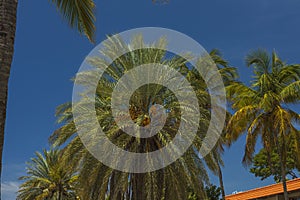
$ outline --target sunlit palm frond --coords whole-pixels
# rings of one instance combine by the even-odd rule
[[[95,5],[93,0],[51,0],[52,2],[57,8],[61,13],[64,19],[68,22],[71,27],[77,29],[80,33],[84,33],[91,42],[94,42],[95,24],[95,15],[94,13]]]

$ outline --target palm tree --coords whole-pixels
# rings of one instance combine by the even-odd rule
[[[2,161],[2,157],[4,138],[5,123],[6,115],[6,111],[8,91],[8,83],[10,75],[10,71],[13,58],[14,50],[14,46],[16,26],[16,20],[17,12],[18,0],[0,0],[0,64],[1,62],[0,69],[0,179],[1,181]],[[52,3],[56,5],[58,10],[62,13],[63,17],[67,20],[71,27],[77,29],[80,33],[84,33],[90,41],[94,41],[94,34],[95,28],[94,23],[95,19],[93,11],[94,9],[94,4],[93,0],[77,0],[73,1],[65,0],[52,0]],[[1,189],[0,191],[0,200],[1,198]]]
[[[207,165],[212,172],[216,175],[218,176],[221,191],[222,199],[225,200],[225,190],[223,180],[222,167],[224,167],[224,163],[222,159],[222,155],[224,152],[224,147],[222,147],[228,143],[226,140],[225,134],[225,130],[219,139],[215,147],[211,152],[211,157],[207,157],[205,158]],[[221,52],[217,49],[212,49],[209,54],[214,62],[215,62],[223,79],[224,84],[225,88],[236,82],[237,76],[237,72],[235,67],[231,67],[227,61],[223,59]],[[226,124],[231,116],[229,112],[227,112],[227,117]]]
[[[36,157],[31,159],[31,162],[28,162],[27,175],[20,178],[20,180],[26,180],[20,187],[17,198],[19,200],[60,200],[64,199],[69,200],[74,200],[78,199],[75,193],[75,189],[78,179],[78,175],[69,167],[67,165],[62,159],[62,152],[59,150],[52,150],[48,151],[44,150],[42,155],[40,152],[36,152]]]
[[[271,56],[264,50],[259,49],[251,52],[246,56],[246,64],[253,67],[255,75],[249,87],[241,83],[236,83],[229,86],[228,95],[232,102],[232,108],[236,111],[229,121],[227,129],[227,135],[230,140],[234,141],[241,135],[246,132],[247,134],[245,152],[243,162],[246,165],[251,164],[258,136],[261,137],[264,149],[268,152],[269,159],[273,149],[276,149],[280,158],[281,168],[281,178],[283,183],[284,195],[285,200],[288,200],[288,196],[286,184],[286,163],[288,148],[290,146],[294,146],[297,152],[300,152],[300,136],[299,132],[295,127],[295,123],[300,123],[300,118],[299,114],[292,110],[289,106],[298,103],[300,98],[300,65],[289,65],[280,60],[274,50]],[[299,160],[300,154],[298,153]]]
[[[128,151],[135,152],[150,152],[160,148],[170,142],[177,132],[180,121],[180,109],[195,109],[190,104],[179,107],[178,101],[169,89],[157,84],[150,84],[143,86],[136,90],[130,101],[130,109],[131,119],[141,126],[146,126],[149,122],[149,114],[147,110],[153,105],[157,103],[163,105],[166,109],[170,111],[167,119],[164,128],[151,138],[138,138],[132,137],[124,133],[115,123],[111,113],[111,95],[116,83],[125,72],[131,69],[135,66],[148,63],[159,63],[168,65],[184,75],[192,86],[198,98],[201,115],[198,132],[193,144],[183,156],[172,164],[162,169],[153,172],[143,173],[127,173],[112,169],[104,165],[91,155],[85,148],[77,134],[72,114],[72,107],[70,103],[65,104],[57,108],[57,114],[60,122],[65,124],[51,136],[50,141],[55,145],[67,144],[64,149],[69,160],[72,161],[74,166],[80,166],[80,185],[82,189],[80,195],[84,199],[104,199],[108,197],[119,200],[128,199],[136,200],[143,199],[187,199],[190,190],[194,191],[195,195],[198,199],[206,199],[204,187],[209,181],[203,162],[199,157],[199,151],[202,140],[208,128],[210,116],[210,111],[208,108],[210,101],[209,95],[204,81],[194,68],[188,65],[188,61],[181,57],[167,55],[165,50],[166,46],[166,39],[161,39],[153,44],[144,44],[142,36],[135,36],[129,46],[120,39],[110,39],[106,45],[106,49],[101,53],[111,58],[114,57],[115,47],[127,49],[135,45],[142,48],[123,55],[114,61],[105,72],[105,74],[99,82],[98,88],[96,92],[96,102],[95,106],[99,123],[105,132],[108,138],[115,144]],[[82,72],[79,83],[83,85],[88,84],[86,80],[90,80],[89,76],[95,76],[94,72]],[[92,67],[100,67],[106,62],[98,58],[93,57],[89,59]],[[74,106],[80,106],[80,101]],[[85,120],[84,115],[82,120]]]

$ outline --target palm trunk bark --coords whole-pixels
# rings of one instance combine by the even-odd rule
[[[281,154],[283,153],[280,153],[281,169],[281,177],[283,185],[284,196],[284,200],[289,200],[287,188],[286,179],[286,161],[285,157]]]
[[[221,168],[219,164],[218,165],[218,172],[219,182],[221,190],[222,196],[222,200],[225,200],[225,190],[223,181],[223,177]]]
[[[8,91],[8,83],[12,61],[14,50],[14,46],[16,27],[16,20],[17,8],[18,0],[0,0],[0,180],[1,182],[2,162],[2,156],[4,141],[4,133],[5,127],[6,111]],[[0,200],[1,198],[1,189],[0,191]]]

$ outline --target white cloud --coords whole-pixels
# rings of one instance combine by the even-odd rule
[[[19,184],[20,184],[19,182],[9,181],[7,182],[5,182],[1,183],[1,187],[2,197],[3,200],[11,200],[16,199],[18,188],[19,190]]]

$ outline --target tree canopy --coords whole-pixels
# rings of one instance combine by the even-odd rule
[[[269,155],[265,149],[261,149],[258,154],[255,155],[253,159],[253,163],[251,169],[250,167],[250,172],[254,174],[256,177],[260,177],[261,181],[272,176],[277,183],[282,181],[281,172],[281,164],[279,156],[276,150],[273,150]],[[299,171],[299,164],[296,159],[296,156],[297,152],[296,152],[291,149],[289,149],[287,153],[286,168],[286,173],[291,179],[297,178]]]

